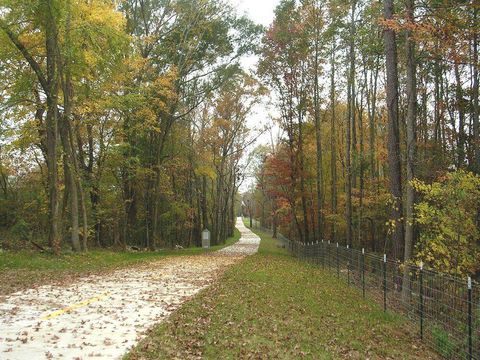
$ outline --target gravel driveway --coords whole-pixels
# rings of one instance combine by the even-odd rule
[[[11,294],[0,305],[0,359],[78,359],[99,358],[104,359],[119,358],[141,339],[143,333],[154,324],[160,322],[183,303],[202,289],[209,285],[231,264],[257,251],[260,239],[245,227],[239,217],[236,225],[242,236],[238,242],[219,251],[205,255],[173,257],[128,269],[119,270],[104,276],[92,276],[84,278],[68,286],[49,285]]]

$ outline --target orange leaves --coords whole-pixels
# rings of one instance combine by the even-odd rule
[[[469,57],[469,42],[480,33],[480,28],[473,18],[473,5],[466,5],[465,9],[454,5],[437,7],[427,3],[423,7],[418,9],[415,21],[409,20],[406,14],[397,15],[394,19],[378,19],[379,25],[385,28],[391,29],[398,33],[410,31],[413,38],[422,50],[428,52],[431,57],[446,57],[452,61],[457,62],[467,62],[471,61]]]

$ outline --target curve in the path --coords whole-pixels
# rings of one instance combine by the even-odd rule
[[[154,324],[160,322],[184,302],[211,283],[228,266],[242,258],[257,251],[260,239],[248,229],[244,227],[243,222],[238,217],[236,225],[241,233],[241,239],[236,243],[210,255],[174,257],[132,268],[119,270],[105,276],[89,276],[67,286],[56,286],[48,285],[12,294],[0,303],[0,359],[80,359],[98,358],[105,359],[119,358],[141,339],[143,333]]]
[[[214,254],[219,255],[227,255],[225,254],[234,255],[249,255],[257,252],[260,242],[260,238],[249,229],[244,226],[242,219],[238,216],[236,224],[236,228],[240,231],[241,235],[239,241],[232,245],[224,248],[214,253]]]

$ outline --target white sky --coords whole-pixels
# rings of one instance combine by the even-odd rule
[[[280,0],[229,0],[238,10],[239,14],[245,15],[253,21],[266,27],[272,23],[274,15],[274,10]],[[269,99],[265,99],[265,101],[255,107],[247,119],[248,127],[254,131],[267,125],[271,125],[272,121],[271,118],[276,115],[273,107],[269,105]],[[256,141],[247,152],[253,150],[258,144],[269,144],[271,140],[270,132],[266,132],[259,136]],[[242,64],[244,68],[254,70],[258,59],[255,55],[243,59]],[[245,192],[253,182],[253,178],[247,178],[240,188],[240,192]],[[274,137],[279,128],[274,125]],[[245,158],[249,155],[245,153]]]
[[[278,4],[280,0],[229,0],[234,6],[238,8],[240,14],[245,14],[252,20],[257,23],[262,25],[267,26],[272,22],[273,18],[273,12],[275,8]]]

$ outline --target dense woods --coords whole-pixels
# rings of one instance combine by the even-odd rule
[[[263,225],[301,242],[327,240],[388,255],[399,261],[422,261],[432,268],[456,274],[474,274],[480,271],[479,195],[480,145],[479,133],[478,72],[479,4],[474,1],[354,1],[322,0],[285,1],[276,8],[274,20],[263,36],[258,71],[260,78],[276,92],[274,102],[279,114],[276,120],[282,135],[270,145],[257,147],[252,165],[256,174],[256,183],[245,196],[244,204],[254,199],[252,207],[245,206]]]
[[[406,263],[424,261],[428,266],[455,274],[474,274],[480,271],[480,153],[478,47],[479,30],[478,4],[474,1],[281,0],[276,8],[272,25],[265,29],[239,14],[229,2],[218,0],[118,0],[1,0],[0,5],[0,133],[0,225],[3,249],[33,246],[39,249],[86,251],[89,247],[136,246],[150,249],[198,245],[202,228],[211,229],[213,244],[222,243],[233,231],[239,188],[247,175],[245,153],[258,135],[248,131],[247,120],[254,107],[268,93],[277,112],[272,127],[281,129],[277,140],[258,146],[248,159],[255,173],[255,183],[243,197],[244,207],[265,225],[300,242],[327,240],[388,255]],[[258,55],[257,73],[246,73],[239,64],[243,56]]]
[[[0,341],[0,352],[10,359],[37,358],[206,358],[301,358],[476,358],[480,351],[480,215],[479,0],[0,0]]]
[[[240,163],[244,149],[252,141],[244,120],[264,90],[254,78],[243,71],[238,64],[241,57],[254,51],[262,29],[246,18],[238,16],[234,8],[223,1],[155,0],[138,1],[78,0],[1,0],[0,5],[0,127],[1,131],[0,156],[0,221],[3,249],[24,247],[26,243],[58,253],[63,249],[86,250],[92,246],[102,247],[114,245],[120,248],[132,245],[153,249],[162,247],[199,245],[201,229],[211,229],[213,245],[233,234],[235,197],[242,179]]]

